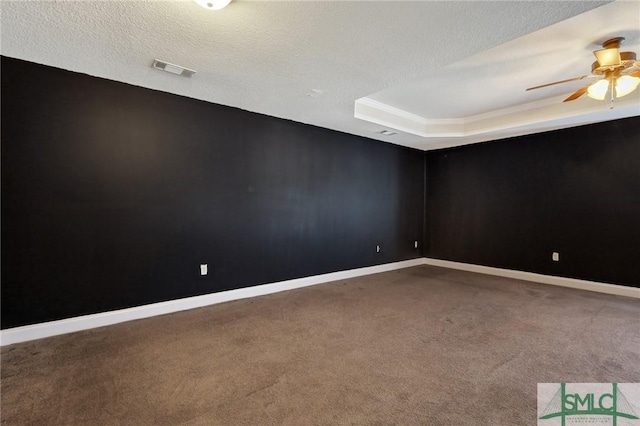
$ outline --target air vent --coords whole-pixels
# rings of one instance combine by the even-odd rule
[[[155,59],[152,65],[154,68],[174,74],[189,78],[196,73],[196,71],[177,65],[166,62],[161,60]]]

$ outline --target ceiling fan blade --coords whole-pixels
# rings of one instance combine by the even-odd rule
[[[633,77],[640,77],[640,69],[638,70],[634,70],[630,72],[625,74]]]
[[[572,78],[568,79],[545,84],[528,88],[525,90],[528,91],[533,90],[550,86],[575,81],[581,80],[587,78],[591,78],[596,77],[598,76],[590,75],[579,76],[581,77]]]
[[[589,86],[590,85],[586,86],[585,86],[579,89],[571,95],[564,100],[563,102],[567,102],[572,101],[578,98],[586,93]]]

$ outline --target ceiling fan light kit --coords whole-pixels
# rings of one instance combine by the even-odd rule
[[[610,84],[608,80],[602,79],[588,86],[587,91],[587,95],[592,98],[598,100],[604,100]]]
[[[598,81],[581,88],[565,99],[564,102],[573,101],[586,93],[588,97],[598,100],[604,100],[609,92],[613,108],[613,99],[625,96],[635,91],[640,83],[640,62],[636,62],[636,52],[620,52],[620,45],[625,38],[617,36],[602,43],[603,49],[594,51],[597,61],[592,64],[592,74],[527,88],[527,91],[578,80],[601,77]]]
[[[616,79],[616,97],[622,97],[632,92],[637,88],[640,83],[640,77],[633,77],[628,75],[624,75]]]

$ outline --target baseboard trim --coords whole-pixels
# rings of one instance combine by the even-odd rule
[[[631,287],[570,278],[546,275],[528,272],[498,268],[472,264],[429,258],[424,258],[424,264],[485,274],[511,278],[577,289],[629,297],[636,298],[640,298],[640,288]]]
[[[423,264],[511,278],[541,283],[640,299],[640,288],[629,287],[591,281],[546,275],[430,258],[417,258],[409,260],[307,277],[186,298],[95,314],[12,328],[0,331],[0,346],[23,342],[135,320],[212,305],[225,302],[264,295],[340,280],[406,268]]]
[[[0,346],[2,346],[110,325],[133,320],[146,318],[236,300],[270,294],[323,283],[406,268],[424,264],[424,258],[418,258],[409,260],[348,270],[255,286],[198,296],[156,303],[113,311],[87,315],[60,320],[0,330]]]

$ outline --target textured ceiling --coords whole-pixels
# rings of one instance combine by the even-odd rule
[[[360,98],[394,88],[404,90],[410,84],[422,84],[445,67],[607,3],[582,1],[416,2],[329,1],[249,2],[238,0],[225,9],[215,12],[205,10],[191,0],[167,2],[147,1],[6,1],[2,0],[1,53],[8,56],[301,122],[414,147],[431,148],[424,138],[405,133],[389,137],[377,134],[382,126],[354,118],[354,102]],[[501,89],[492,85],[484,93],[474,94],[475,100],[463,97],[460,114],[482,111],[483,98],[497,96],[491,107],[503,104]],[[154,57],[195,69],[198,73],[190,80],[150,68]],[[440,111],[440,100],[448,115],[455,114],[456,104],[447,104],[446,96],[430,98],[425,110]],[[544,68],[527,74],[527,83],[536,84],[558,76]],[[472,84],[474,75],[466,70],[467,76],[461,86]],[[317,97],[312,89],[322,90]]]
[[[409,111],[430,118],[457,118],[475,115],[516,105],[571,93],[586,83],[581,81],[566,85],[560,85],[523,94],[524,89],[531,86],[589,74],[591,70],[591,63],[596,60],[592,51],[602,49],[601,42],[616,36],[622,36],[626,38],[622,45],[622,50],[640,51],[640,1],[623,1],[609,4],[532,33],[444,67],[431,73],[427,79],[411,81],[377,93],[370,97],[378,101],[401,105]],[[424,102],[417,94],[426,94],[440,101],[434,103]],[[483,99],[483,102],[458,102],[466,97],[473,99]]]
[[[578,89],[595,81],[590,79],[562,84],[527,92],[524,88],[589,74],[595,57],[592,51],[602,49],[602,42],[616,36],[625,37],[621,50],[640,52],[640,1],[618,1],[594,9],[436,70],[426,78],[399,84],[358,100],[357,116],[392,127],[425,136],[421,148],[428,149],[564,127],[631,116],[640,114],[640,90],[614,101],[614,108],[610,109],[611,104],[584,96],[575,101],[563,104],[562,100]]]

